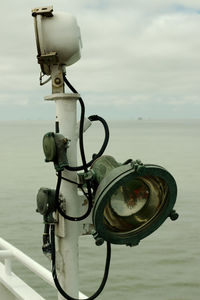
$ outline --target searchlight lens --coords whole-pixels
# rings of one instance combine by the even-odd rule
[[[167,193],[167,186],[161,178],[157,177],[142,177],[139,179],[135,179],[125,183],[125,184],[119,186],[109,199],[107,204],[104,210],[104,223],[106,227],[113,232],[117,232],[126,233],[141,229],[145,225],[154,218],[162,207],[165,202]]]

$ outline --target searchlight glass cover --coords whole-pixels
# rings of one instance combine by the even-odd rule
[[[138,179],[131,179],[124,184],[116,188],[112,195],[109,199],[107,204],[104,210],[104,223],[111,231],[116,232],[133,232],[141,229],[145,225],[152,220],[153,217],[155,217],[165,202],[168,189],[166,184],[161,178],[157,177],[141,177]]]

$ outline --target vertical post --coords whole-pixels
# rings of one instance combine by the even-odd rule
[[[5,271],[7,275],[11,275],[11,269],[12,271],[11,262],[11,257],[7,257],[6,259],[5,257]]]
[[[78,280],[78,249],[79,227],[79,223],[65,220],[59,214],[59,222],[57,230],[57,244],[58,248],[57,259],[59,266],[58,272],[59,276],[59,281],[63,289],[72,297],[78,298],[79,287]],[[68,139],[70,139],[70,145],[67,151],[67,155],[70,166],[77,166],[77,134],[76,130],[77,124],[77,117],[76,106],[77,100],[80,96],[77,94],[68,94],[60,93],[58,94],[52,94],[51,96],[45,97],[45,100],[54,100],[56,104],[56,122],[59,122],[60,133],[64,135]],[[79,216],[80,207],[79,204],[76,185],[66,181],[62,181],[61,189],[60,191],[66,201],[66,214],[72,216]],[[66,170],[62,172],[62,176],[73,181],[77,181],[77,173]],[[64,299],[59,293],[58,298],[59,300]]]

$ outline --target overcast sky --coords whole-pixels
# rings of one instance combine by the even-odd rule
[[[40,6],[53,4],[54,12],[58,11],[69,12],[76,16],[81,30],[83,46],[81,60],[68,68],[68,78],[84,98],[88,114],[99,114],[108,119],[135,119],[139,117],[148,118],[200,118],[200,0],[83,0],[63,0],[47,1],[19,0],[13,1],[7,0],[1,2],[0,35],[1,40],[0,54],[1,77],[0,84],[0,119],[53,119],[55,114],[55,103],[45,103],[42,97],[51,94],[51,84],[39,87],[39,75],[40,69],[36,59],[36,50],[31,9]]]

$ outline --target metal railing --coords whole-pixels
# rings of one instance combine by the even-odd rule
[[[11,260],[14,258],[31,271],[50,285],[54,287],[55,287],[51,272],[32,259],[21,251],[6,241],[2,238],[0,238],[0,259],[5,261],[4,262],[3,266],[4,270],[2,269],[5,272],[1,272],[0,280],[1,284],[5,285],[8,290],[15,295],[16,298],[12,298],[15,299],[26,299],[26,297],[22,298],[18,297],[14,290],[13,289],[13,281],[9,279],[14,276],[17,281],[18,279],[14,273],[12,273],[12,269]],[[30,291],[32,290],[33,294],[35,293],[35,298],[32,299],[44,299],[33,290],[29,287]],[[79,294],[79,299],[85,299],[87,298],[84,294],[80,293]],[[27,287],[28,290],[28,285],[24,283],[24,293]],[[23,282],[19,279],[21,283]]]

